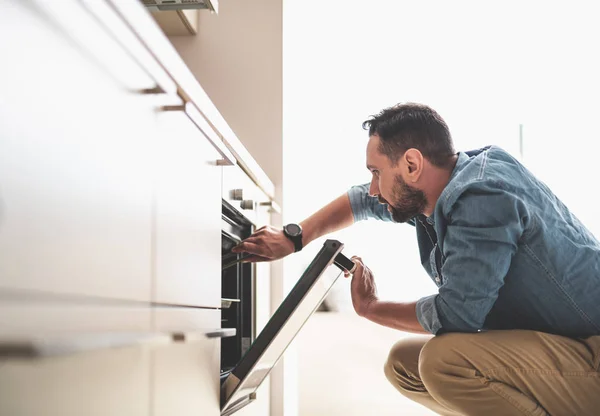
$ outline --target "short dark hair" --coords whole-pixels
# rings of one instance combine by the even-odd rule
[[[396,165],[401,156],[410,148],[418,149],[433,165],[444,168],[448,167],[450,159],[455,153],[453,142],[447,124],[435,110],[423,104],[409,102],[399,104],[385,109],[363,122],[362,128],[369,131],[369,136],[378,135],[380,139],[379,151],[390,159]]]

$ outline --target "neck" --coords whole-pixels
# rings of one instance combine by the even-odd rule
[[[452,158],[448,168],[440,168],[431,164],[428,170],[427,186],[424,190],[428,203],[423,213],[425,215],[429,217],[433,214],[434,209],[441,194],[449,182],[452,172],[458,159],[458,155],[454,155]]]

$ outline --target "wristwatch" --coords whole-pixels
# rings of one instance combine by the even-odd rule
[[[294,244],[295,252],[301,251],[303,247],[302,238],[302,228],[299,224],[291,223],[284,226],[283,229],[284,235],[291,240]]]

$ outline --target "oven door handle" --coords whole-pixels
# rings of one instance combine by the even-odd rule
[[[224,235],[228,238],[234,241],[238,244],[242,242],[242,239],[241,239],[237,236],[233,234],[232,234],[225,230],[221,230]]]

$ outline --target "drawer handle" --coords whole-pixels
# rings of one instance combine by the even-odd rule
[[[144,89],[138,92],[144,94],[166,94],[177,95],[177,87],[175,83],[157,60],[152,53],[132,30],[126,21],[109,5],[104,2],[92,0],[84,0],[80,3],[103,28],[106,32],[133,61],[143,71],[157,84],[153,88]]]
[[[0,358],[38,358],[71,355],[91,351],[125,347],[148,345],[167,344],[171,342],[171,338],[166,334],[148,333],[96,333],[94,334],[81,334],[57,337],[43,337],[28,339],[9,338],[5,339],[0,338]]]
[[[232,153],[227,148],[222,141],[220,137],[216,134],[214,130],[209,124],[201,113],[192,102],[187,102],[183,105],[166,106],[161,107],[163,111],[181,111],[185,113],[192,122],[211,143],[223,159],[218,161],[217,160],[217,165],[228,166],[232,166],[236,165],[236,160]]]
[[[281,209],[279,205],[274,201],[270,200],[272,201],[260,202],[259,205],[262,206],[269,207],[269,212],[274,213],[281,214]]]
[[[236,335],[236,328],[220,328],[201,333],[197,332],[178,332],[172,334],[172,338],[174,342],[191,342],[208,338],[223,338],[232,337]]]

